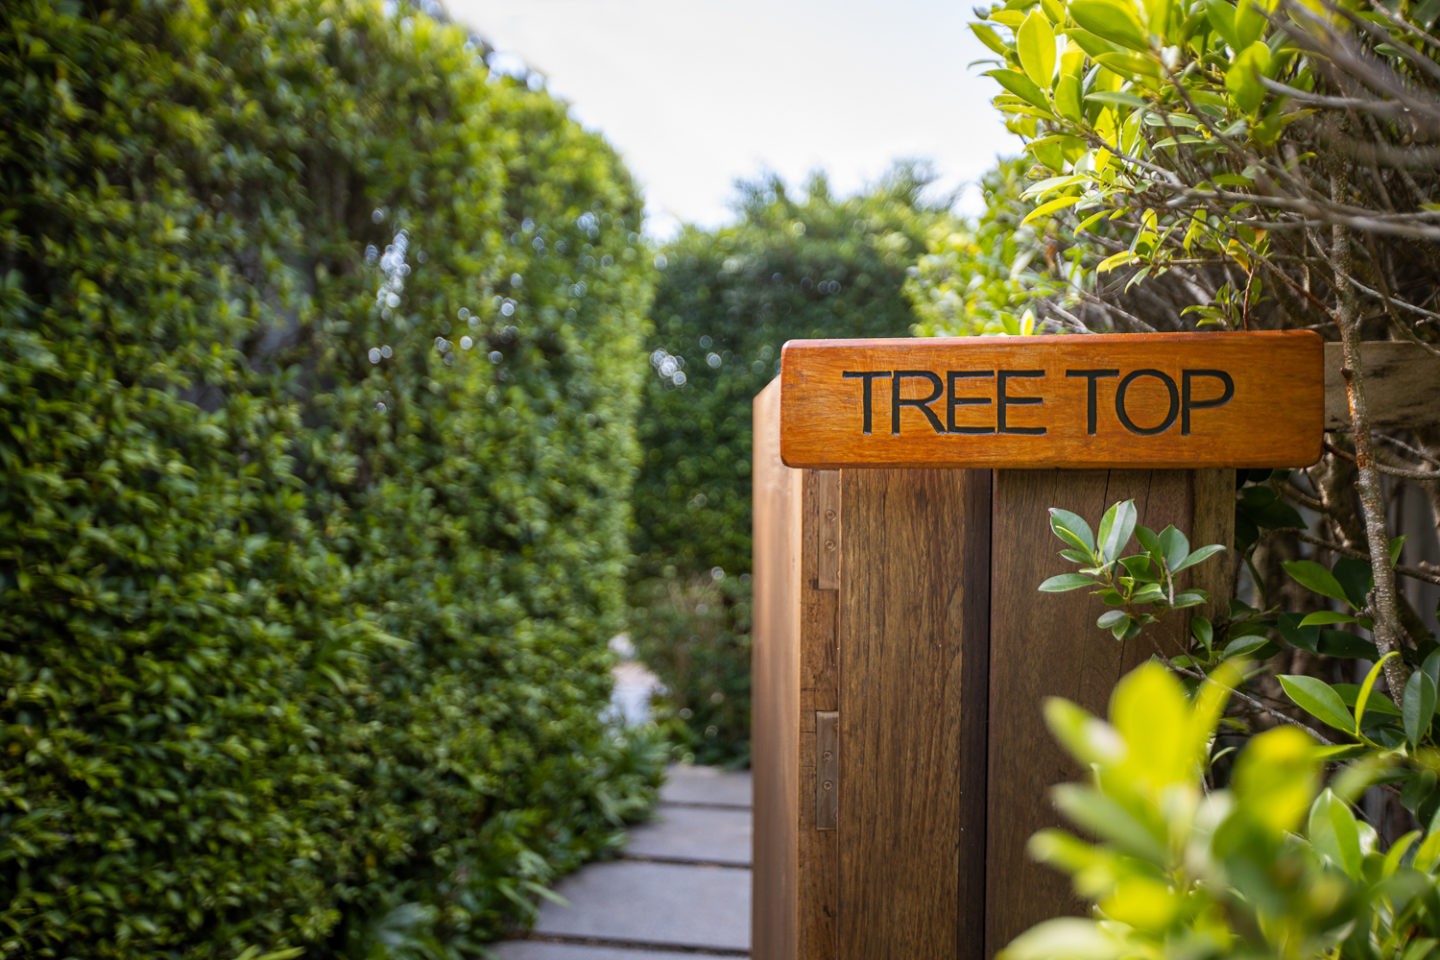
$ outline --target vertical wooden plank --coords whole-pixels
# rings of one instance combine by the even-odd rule
[[[1190,471],[997,471],[995,475],[991,615],[986,924],[986,950],[989,957],[1030,926],[1048,917],[1084,911],[1063,875],[1031,861],[1025,852],[1028,839],[1036,830],[1061,823],[1048,798],[1049,786],[1083,775],[1048,734],[1041,713],[1043,699],[1059,695],[1100,714],[1106,710],[1110,691],[1121,676],[1155,651],[1155,644],[1143,637],[1121,644],[1094,626],[1105,606],[1097,599],[1075,593],[1041,594],[1036,587],[1049,576],[1075,569],[1056,554],[1061,545],[1049,528],[1048,508],[1055,505],[1078,513],[1095,527],[1103,510],[1115,501],[1135,499],[1141,522],[1158,530],[1170,522],[1189,532],[1192,498]],[[1173,654],[1188,625],[1177,620],[1154,635],[1165,652]]]
[[[1232,469],[1209,469],[1193,471],[1193,517],[1190,532],[1192,548],[1215,543],[1226,545],[1227,551],[1191,569],[1188,586],[1206,590],[1210,599],[1197,611],[1215,624],[1227,622],[1229,614],[1229,600],[1233,593],[1239,559],[1233,551],[1236,490],[1236,471]]]
[[[801,960],[836,960],[839,883],[839,845],[844,813],[839,807],[839,783],[844,774],[842,755],[836,765],[834,798],[836,829],[823,828],[816,785],[822,781],[817,718],[823,714],[835,714],[839,707],[838,607],[839,547],[843,534],[838,470],[804,471],[803,481],[801,583],[800,686],[800,784],[809,786],[801,791],[812,801],[802,804],[799,814],[799,890],[798,949]]]
[[[983,946],[984,787],[990,474],[979,470],[843,470],[841,474],[840,713],[841,737],[839,956],[844,960],[901,957],[932,960],[979,956]]]
[[[797,916],[798,826],[800,819],[799,757],[801,480],[803,472],[785,467],[778,456],[779,384],[773,381],[754,400],[753,493],[753,574],[754,590],[752,752],[754,812],[752,891],[752,956],[759,960],[794,960],[797,956]]]

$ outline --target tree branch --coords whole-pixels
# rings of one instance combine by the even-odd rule
[[[1390,564],[1388,531],[1385,518],[1380,479],[1373,451],[1360,350],[1361,335],[1358,320],[1358,297],[1351,280],[1353,272],[1353,251],[1349,225],[1336,222],[1332,229],[1330,259],[1334,274],[1338,304],[1335,312],[1341,337],[1343,362],[1341,373],[1346,385],[1356,452],[1357,482],[1369,555],[1373,573],[1375,618],[1373,637],[1382,657],[1399,649],[1400,632],[1394,568]],[[1400,706],[1408,675],[1400,656],[1384,659],[1384,671],[1391,696]],[[1341,165],[1331,175],[1332,200],[1337,204],[1344,203],[1350,188],[1348,168]]]

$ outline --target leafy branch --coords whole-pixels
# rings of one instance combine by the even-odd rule
[[[1050,508],[1051,529],[1067,546],[1059,556],[1081,566],[1077,572],[1057,575],[1044,581],[1038,589],[1045,592],[1063,592],[1086,588],[1113,608],[1100,616],[1096,626],[1109,630],[1117,640],[1133,638],[1145,626],[1156,622],[1168,611],[1201,605],[1209,598],[1206,590],[1177,588],[1176,576],[1226,548],[1217,543],[1191,550],[1187,536],[1171,524],[1158,533],[1140,524],[1133,499],[1113,504],[1102,516],[1097,537],[1083,518],[1060,508]],[[1142,552],[1122,556],[1134,536]]]

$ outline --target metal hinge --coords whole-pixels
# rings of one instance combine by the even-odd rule
[[[839,738],[838,711],[817,711],[815,716],[816,722],[816,781],[815,785],[816,811],[815,823],[818,830],[836,830],[838,818]]]

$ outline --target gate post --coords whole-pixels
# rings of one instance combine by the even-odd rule
[[[1039,920],[1082,909],[1063,876],[1030,860],[1025,849],[1033,832],[1060,822],[1048,803],[1049,786],[1082,777],[1044,729],[1041,702],[1060,695],[1100,715],[1118,679],[1153,654],[1176,655],[1189,639],[1189,612],[1180,610],[1140,639],[1118,644],[1096,628],[1099,599],[1039,593],[1041,581],[1073,568],[1059,556],[1047,508],[1064,507],[1094,521],[1110,504],[1132,499],[1140,522],[1157,530],[1173,522],[1196,545],[1233,542],[1235,465],[1303,465],[1319,456],[1324,394],[1320,340],[1310,333],[1267,333],[1221,335],[884,341],[799,341],[787,345],[780,378],[755,399],[755,612],[754,759],[756,802],[752,955],[757,960],[982,960]],[[1226,619],[1232,566],[1215,561],[1180,577],[1211,592],[1210,619]]]

